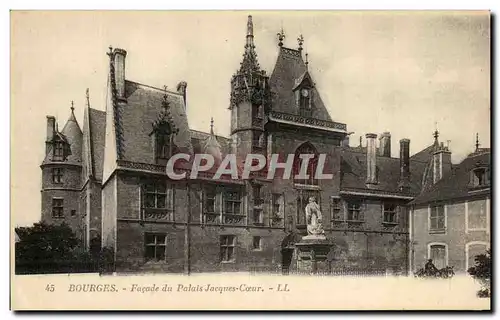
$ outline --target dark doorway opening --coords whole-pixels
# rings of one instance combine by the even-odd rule
[[[291,262],[292,262],[293,252],[294,250],[291,248],[283,248],[281,249],[282,261],[282,274],[287,275],[289,274]]]

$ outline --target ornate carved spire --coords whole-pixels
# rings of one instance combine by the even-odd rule
[[[74,102],[72,99],[71,103],[71,107],[70,108],[72,113],[74,113]]]
[[[297,38],[298,44],[298,50],[300,51],[304,50],[303,49],[304,38],[302,34]]]
[[[479,140],[479,136],[477,132],[476,134],[476,138],[475,149],[476,153],[479,149],[480,145]]]
[[[210,134],[213,135],[214,135],[213,126],[214,126],[214,122],[213,117],[211,117],[210,130]]]
[[[170,104],[168,100],[167,87],[168,86],[164,86],[164,93],[161,105],[162,109],[159,114],[158,118],[154,121],[153,126],[153,130],[160,130],[164,131],[166,130],[169,132],[162,132],[168,134],[176,134],[180,130],[176,127],[174,122],[170,113]]]
[[[278,41],[278,46],[281,47],[283,46],[283,41],[286,37],[284,32],[283,27],[282,27],[280,32],[278,33],[277,34],[278,39],[279,43]]]
[[[243,60],[241,63],[240,72],[244,73],[255,72],[260,70],[259,64],[257,60],[257,55],[255,51],[254,39],[253,32],[253,25],[252,16],[248,16],[247,27],[246,42],[245,47],[245,51],[243,55]]]
[[[305,63],[306,69],[308,69],[308,65],[309,63],[308,58],[308,54],[306,51],[305,58],[306,56]]]

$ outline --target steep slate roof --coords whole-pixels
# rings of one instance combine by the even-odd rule
[[[154,153],[151,135],[153,131],[153,124],[158,118],[162,109],[162,102],[165,90],[126,80],[125,85],[125,95],[128,102],[124,105],[118,105],[117,117],[115,117],[115,126],[121,150],[120,159],[137,162],[148,163],[154,163]],[[181,93],[175,92],[167,91],[168,100],[170,107],[169,111],[175,124],[179,131],[174,137],[174,143],[180,152],[192,153],[191,137],[186,114],[184,99]]]
[[[194,153],[204,153],[205,141],[210,138],[210,133],[207,133],[195,130],[191,130],[191,140],[193,148]],[[231,152],[231,144],[232,142],[230,138],[225,137],[217,135],[214,135],[220,145],[222,154],[225,155]]]
[[[102,180],[104,153],[105,128],[106,114],[104,111],[97,110],[89,107],[89,114],[90,122],[89,120],[90,131],[92,159],[92,164],[94,173],[94,177],[98,180]]]
[[[475,167],[477,162],[480,162],[488,166],[491,166],[490,153],[489,151],[477,154],[471,154],[452,170],[451,173],[444,177],[425,192],[416,197],[411,203],[416,205],[430,203],[436,201],[443,201],[471,196],[469,187],[470,171]],[[490,193],[489,187],[485,193]],[[481,193],[474,193],[474,195],[483,194]]]
[[[299,113],[295,105],[295,96],[293,90],[305,77],[309,75],[300,51],[284,47],[280,47],[280,51],[278,56],[271,76],[269,82],[271,89],[274,95],[272,107],[274,111],[295,114]],[[311,118],[316,118],[321,120],[332,121],[332,120],[315,86],[312,87],[312,102],[314,106]]]
[[[414,161],[427,162],[429,161],[431,157],[437,146],[436,147],[436,143],[433,144],[425,148],[419,152],[410,157],[410,159]]]
[[[348,148],[342,148],[341,157],[341,191],[351,191],[368,192],[388,194],[401,194],[398,187],[400,176],[400,159],[387,157],[377,156],[377,171],[378,183],[370,188],[366,186],[367,169],[366,158],[366,153],[359,151],[359,148]],[[421,186],[421,178],[425,167],[425,163],[418,162],[410,160],[410,195],[415,195],[419,193]]]

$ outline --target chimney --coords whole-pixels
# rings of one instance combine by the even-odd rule
[[[186,92],[187,86],[187,82],[183,81],[182,81],[178,83],[177,88],[177,92],[181,94],[182,94],[184,101],[185,108],[187,109]]]
[[[367,146],[366,152],[367,156],[367,175],[366,184],[377,184],[377,172],[376,159],[377,155],[376,148],[376,141],[377,135],[372,133],[366,134]]]
[[[380,141],[379,151],[379,155],[383,157],[390,157],[391,155],[391,136],[390,132],[383,132],[380,137],[379,139]]]
[[[450,172],[452,168],[451,157],[451,153],[447,147],[446,148],[442,142],[438,148],[433,155],[433,184],[440,180]]]
[[[116,91],[118,98],[125,99],[125,60],[127,53],[124,49],[115,48],[113,52],[114,62],[115,83],[116,87]]]
[[[400,179],[399,186],[401,191],[405,191],[409,188],[410,176],[410,139],[401,139],[400,142]]]
[[[46,137],[46,154],[48,154],[50,150],[51,146],[51,143],[54,137],[55,133],[55,121],[56,121],[54,116],[46,116],[47,120]]]
[[[47,134],[46,141],[48,142],[52,141],[55,133],[55,117],[53,116],[47,116]]]

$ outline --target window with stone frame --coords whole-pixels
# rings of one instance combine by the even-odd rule
[[[236,258],[235,255],[236,240],[236,236],[232,235],[224,235],[220,236],[220,258],[221,262],[234,262]]]
[[[63,183],[63,168],[52,168],[52,182],[55,184],[59,184]]]
[[[262,190],[262,186],[260,185],[254,185],[252,186],[253,192],[253,204],[254,202],[253,211],[253,220],[254,224],[259,225],[263,225],[264,221],[263,212],[263,206],[262,206],[264,201],[261,194]]]
[[[64,199],[62,198],[53,198],[52,201],[52,217],[55,218],[63,218],[64,216]]]
[[[265,136],[264,132],[256,131],[254,131],[253,134],[252,146],[253,150],[260,153],[260,152],[265,151],[266,144],[265,140]]]
[[[203,210],[205,214],[216,214],[216,202],[217,190],[215,185],[206,185],[204,188],[204,203]]]
[[[142,189],[143,195],[143,200],[142,204],[143,214],[146,219],[166,220],[173,221],[174,215],[174,189],[172,184],[162,181],[152,181],[145,184]]]
[[[347,204],[347,219],[345,219],[349,222],[362,222],[364,221],[363,202],[362,200],[348,200],[346,206]]]
[[[64,152],[65,148],[64,146],[64,142],[60,141],[56,141],[54,142],[53,157],[53,161],[63,161],[65,156]]]
[[[167,235],[159,233],[145,233],[145,261],[166,261],[167,239]]]
[[[430,208],[429,227],[430,231],[444,231],[446,226],[445,206],[443,205],[436,205],[438,206],[433,206]]]
[[[243,200],[241,188],[235,187],[226,187],[222,193],[222,201],[223,207],[222,214],[222,218],[223,223],[238,223],[242,221],[245,217],[243,210]]]
[[[331,219],[334,221],[344,221],[345,217],[341,198],[339,197],[332,196],[330,199],[330,203]]]
[[[157,163],[166,163],[172,155],[172,135],[164,130],[157,130],[155,133],[155,140],[156,146],[155,150],[156,154],[156,159]]]
[[[383,223],[386,224],[397,224],[398,222],[398,213],[399,209],[396,203],[390,202],[385,202],[382,204],[383,208]]]

